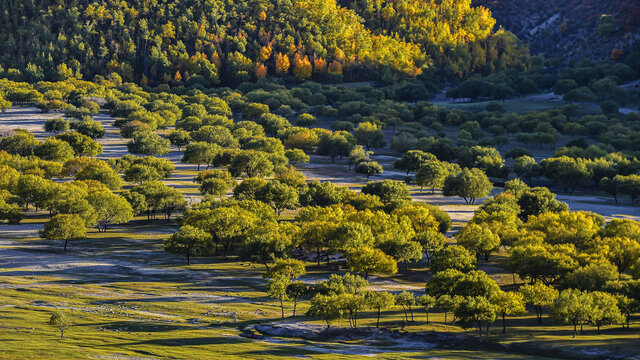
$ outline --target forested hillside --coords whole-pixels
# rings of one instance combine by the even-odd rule
[[[484,6],[490,9],[497,21],[497,25],[513,32],[522,40],[530,43],[532,53],[541,53],[548,57],[558,59],[565,63],[572,60],[579,61],[587,57],[596,60],[611,59],[615,60],[629,55],[632,47],[640,41],[640,5],[637,0],[566,0],[562,1],[542,0],[473,0],[473,6]]]
[[[471,7],[471,0],[457,1],[402,1],[218,0],[91,1],[87,0],[9,0],[0,3],[0,43],[3,49],[0,59],[0,75],[23,81],[58,80],[74,77],[90,80],[93,76],[117,73],[125,80],[151,85],[174,82],[200,83],[206,86],[217,84],[235,84],[269,75],[290,76],[302,81],[313,77],[316,81],[337,82],[344,76],[347,80],[381,79],[391,80],[398,75],[414,76],[424,73],[440,76],[461,77],[514,67],[527,68],[528,53],[511,33],[493,30],[495,22],[487,8]]]

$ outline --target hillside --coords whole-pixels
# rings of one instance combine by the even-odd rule
[[[529,43],[532,54],[541,53],[548,57],[560,59],[564,63],[573,60],[580,60],[587,57],[597,60],[611,58],[615,59],[629,53],[632,45],[640,40],[640,4],[635,0],[567,0],[563,1],[543,0],[512,0],[508,1],[490,0],[474,0],[472,5],[485,6],[491,10],[497,24],[514,33],[522,40]],[[600,19],[603,14],[611,16]]]
[[[0,56],[0,76],[32,82],[42,80],[63,80],[72,76],[90,81],[94,76],[116,73],[125,80],[152,85],[164,83],[199,83],[206,87],[217,84],[232,85],[270,75],[289,77],[302,81],[313,77],[315,81],[335,82],[345,78],[349,80],[380,79],[392,81],[396,75],[416,76],[426,71],[462,76],[520,66],[527,61],[526,51],[518,48],[516,39],[509,33],[493,31],[495,21],[486,9],[470,7],[470,0],[459,2],[366,1],[366,12],[350,2],[297,0],[293,1],[223,0],[184,0],[132,1],[48,0],[33,2],[12,0],[0,2],[0,44],[4,50]]]

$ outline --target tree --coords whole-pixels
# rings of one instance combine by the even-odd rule
[[[432,296],[437,297],[444,295],[474,296],[489,297],[500,289],[494,280],[491,279],[485,272],[475,270],[464,273],[458,270],[453,269],[449,269],[437,273],[429,280],[426,286],[426,293]]]
[[[244,179],[241,183],[234,188],[234,198],[241,200],[254,200],[258,190],[267,185],[267,181],[262,178],[253,178],[249,177]]]
[[[352,248],[347,255],[347,265],[350,271],[363,272],[366,280],[370,274],[393,274],[397,273],[397,262],[390,256],[378,249],[374,249],[367,246]]]
[[[416,172],[423,166],[427,163],[437,161],[437,158],[433,154],[424,152],[420,150],[409,150],[398,159],[394,164],[394,168],[406,171],[406,175],[408,176],[410,172]]]
[[[294,301],[293,307],[293,311],[292,316],[296,317],[296,311],[297,305],[301,298],[306,297],[310,292],[309,286],[302,281],[293,281],[287,286],[286,291],[286,296]]]
[[[64,338],[64,332],[72,325],[72,321],[66,313],[60,310],[58,310],[53,313],[49,319],[48,324],[54,327],[60,331],[61,337],[60,339],[63,340]]]
[[[599,336],[601,326],[613,324],[618,324],[623,322],[624,318],[618,306],[618,299],[613,295],[605,292],[595,291],[589,294],[592,300],[593,308],[589,317],[589,322],[597,327],[597,333]]]
[[[358,144],[364,145],[368,151],[372,146],[376,148],[383,147],[385,144],[384,135],[381,130],[379,126],[373,123],[369,122],[363,122],[359,124],[354,133],[354,135]]]
[[[569,323],[573,325],[573,338],[575,338],[577,333],[577,326],[580,325],[582,327],[589,319],[593,311],[593,298],[586,292],[573,289],[568,289],[561,292],[559,296],[550,309],[552,317],[564,323]]]
[[[177,147],[180,152],[181,148],[187,145],[191,142],[191,137],[187,131],[179,129],[173,131],[169,134],[168,138],[171,144],[172,145]]]
[[[75,153],[72,147],[66,142],[59,139],[53,138],[48,138],[34,150],[35,155],[39,157],[44,160],[60,162],[65,162],[69,160],[74,157]]]
[[[429,322],[429,315],[430,309],[434,307],[436,304],[436,298],[427,294],[417,298],[417,304],[421,306],[425,309],[426,313],[426,319],[427,325]]]
[[[367,182],[369,180],[370,176],[380,174],[384,173],[383,172],[383,167],[378,163],[374,161],[364,161],[359,163],[358,163],[355,168],[355,172],[365,174],[367,178]]]
[[[287,289],[290,284],[291,284],[291,280],[285,277],[278,276],[270,279],[267,285],[267,293],[270,297],[275,299],[279,301],[281,309],[281,318],[285,319],[284,318],[284,300],[288,300]]]
[[[262,277],[269,278],[276,278],[281,277],[289,279],[294,279],[306,274],[306,269],[304,264],[302,261],[295,259],[279,259]]]
[[[600,260],[596,260],[578,268],[567,274],[564,280],[569,287],[587,291],[601,290],[608,282],[617,280],[620,276],[616,267],[607,260],[602,259]]]
[[[380,321],[380,316],[382,311],[387,310],[391,308],[395,305],[395,297],[393,294],[386,292],[369,292],[365,300],[368,308],[376,311],[377,315],[376,327],[379,327]]]
[[[288,256],[292,245],[291,236],[287,236],[280,231],[265,231],[267,232],[254,235],[247,238],[242,244],[240,251],[240,258],[243,260],[247,260],[263,264],[269,270],[269,264],[277,260]]]
[[[307,163],[310,161],[310,157],[301,149],[290,149],[285,151],[285,155],[289,161],[291,165],[291,166],[295,166],[300,163]]]
[[[54,133],[54,135],[56,135],[61,132],[65,132],[69,130],[70,126],[69,121],[62,118],[55,118],[51,119],[47,119],[45,122],[44,127],[44,131]]]
[[[604,237],[599,243],[597,249],[599,254],[603,254],[607,259],[617,266],[618,272],[622,273],[640,258],[640,243],[636,240],[631,239],[627,237]],[[612,226],[609,223],[607,227]]]
[[[410,193],[407,185],[403,182],[391,180],[384,180],[377,182],[368,182],[361,190],[363,194],[377,195],[384,204],[389,204],[397,201],[410,200]]]
[[[335,132],[330,132],[322,134],[319,137],[318,145],[316,151],[320,155],[326,155],[330,157],[333,163],[336,157],[348,156],[354,145],[355,141],[353,137],[350,133],[343,131],[337,131]]]
[[[577,267],[576,257],[577,257],[575,246],[571,244],[560,244],[556,245],[542,244],[529,244],[527,245],[519,245],[513,247],[506,265],[511,272],[516,273],[522,278],[529,278],[534,281],[541,281],[545,284],[548,285],[556,282]]]
[[[41,234],[41,237],[51,240],[59,240],[64,241],[64,251],[66,251],[68,242],[73,240],[77,240],[86,237],[86,232],[85,223],[79,215],[75,214],[69,215],[65,214],[61,214],[53,217],[45,224],[44,229]]]
[[[256,191],[255,198],[271,206],[279,216],[284,209],[296,209],[299,205],[298,191],[293,187],[283,183],[278,180],[273,180]]]
[[[316,123],[316,119],[313,115],[306,113],[301,113],[303,114],[299,114],[296,120],[296,125],[299,126],[306,127],[314,125]]]
[[[164,239],[163,246],[166,252],[181,254],[185,254],[189,266],[191,257],[209,253],[213,248],[212,236],[205,231],[189,225],[184,225],[179,230],[179,231]]]
[[[442,187],[446,178],[449,174],[449,170],[447,166],[443,163],[439,161],[435,160],[436,161],[428,161],[422,164],[417,171],[415,179],[417,185],[421,187],[421,192],[423,187],[428,186],[432,188],[432,194],[435,194],[435,187]]]
[[[477,256],[483,254],[487,262],[491,252],[492,252],[500,246],[500,238],[489,229],[486,227],[471,223],[470,223],[457,233],[455,237],[458,244],[470,251],[476,252]]]
[[[93,157],[101,154],[103,150],[102,146],[94,140],[87,136],[74,131],[56,135],[56,138],[64,141],[68,143],[72,147],[74,151],[76,156],[88,156]]]
[[[532,157],[524,155],[519,157],[515,159],[514,171],[517,175],[527,179],[530,187],[532,183],[532,177],[537,177],[540,172],[540,167]]]
[[[534,282],[536,283],[523,285],[519,290],[522,295],[525,303],[533,306],[536,312],[537,319],[539,324],[542,324],[542,316],[543,308],[552,305],[559,293],[556,289],[551,286],[546,285],[541,282]]]
[[[450,269],[454,269],[466,272],[475,268],[476,264],[476,258],[467,250],[464,247],[456,245],[450,245],[443,248],[443,249],[435,253],[430,269],[434,273],[436,273]]]
[[[444,312],[445,318],[444,322],[447,323],[448,312],[454,312],[458,305],[465,299],[461,296],[457,295],[452,296],[447,294],[444,294],[436,298],[436,306],[440,308]],[[455,312],[453,322],[455,324]]]
[[[402,307],[404,313],[405,321],[406,322],[409,320],[409,314],[411,318],[411,322],[414,322],[413,306],[416,304],[416,299],[413,293],[407,291],[403,291],[395,296],[395,300],[396,304]]]
[[[446,196],[458,196],[463,198],[467,204],[474,204],[477,198],[487,197],[493,188],[493,184],[489,180],[485,173],[482,170],[475,168],[470,169],[466,168],[456,175],[451,175],[446,178],[443,189],[443,194]]]
[[[81,134],[85,135],[94,140],[103,137],[105,133],[104,129],[100,122],[90,119],[86,119],[79,122],[74,125],[75,130]]]
[[[482,336],[483,328],[483,324],[486,328],[486,336],[489,337],[489,329],[491,325],[497,318],[498,309],[487,298],[476,296],[474,297],[468,297],[458,305],[454,311],[455,315],[465,327],[467,327],[474,323],[477,327],[480,336]]]
[[[128,222],[133,219],[133,209],[126,199],[109,191],[96,191],[87,195],[87,199],[90,205],[94,208],[94,212],[97,223],[98,230],[103,232],[107,230],[108,225],[113,224],[119,224]]]
[[[27,131],[23,130],[15,130],[15,134],[7,137],[3,137],[0,141],[0,150],[4,150],[10,154],[24,156],[29,156],[33,155],[34,151],[40,144],[33,134]]]
[[[329,295],[317,294],[311,300],[310,306],[307,312],[307,315],[316,317],[320,318],[325,322],[327,326],[327,331],[330,327],[330,325],[333,320],[340,318],[341,314],[341,306],[339,296],[334,294]]]
[[[267,154],[261,151],[249,150],[245,150],[235,156],[228,167],[229,172],[235,177],[238,177],[244,174],[248,177],[265,177],[271,175],[274,169],[274,166]]]
[[[521,210],[519,216],[522,220],[526,221],[531,216],[536,216],[543,213],[552,212],[556,213],[569,210],[568,204],[556,200],[556,195],[550,192],[548,188],[540,187],[536,187],[534,188],[525,189],[518,195],[517,204]]]
[[[16,204],[12,204],[8,203],[4,200],[0,200],[0,224],[4,223],[4,221],[11,225],[15,225],[20,223],[22,219],[23,215],[20,207]]]
[[[138,132],[133,135],[132,141],[127,144],[128,151],[133,154],[156,155],[162,155],[170,153],[170,141],[153,132]]]
[[[526,313],[525,304],[522,293],[512,292],[499,291],[492,294],[490,301],[495,307],[497,311],[502,317],[503,329],[502,334],[506,333],[506,316],[509,315],[513,316],[516,315],[522,315]]]
[[[185,148],[183,152],[183,156],[181,160],[184,163],[193,164],[197,164],[197,170],[200,171],[200,164],[212,164],[215,158],[220,154],[222,150],[220,146],[215,144],[211,144],[204,142],[195,142],[193,143],[189,143]]]

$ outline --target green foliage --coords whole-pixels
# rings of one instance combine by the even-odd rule
[[[165,239],[163,244],[165,251],[185,255],[187,260],[187,264],[190,264],[191,257],[208,254],[213,248],[212,236],[203,230],[188,225],[184,225],[176,232]]]
[[[59,330],[61,335],[60,339],[63,340],[64,338],[64,331],[69,328],[72,324],[72,320],[64,311],[58,310],[53,313],[49,319],[48,324],[49,325]]]
[[[493,184],[489,180],[486,175],[482,170],[475,168],[469,169],[465,168],[458,175],[451,175],[445,179],[443,190],[444,196],[458,196],[463,198],[467,204],[474,204],[476,199],[487,196],[493,188]]]
[[[57,240],[64,241],[64,251],[66,251],[68,242],[74,240],[83,239],[86,235],[86,230],[84,220],[78,215],[74,214],[70,215],[61,214],[53,217],[46,223],[44,229],[41,234],[42,237],[51,240]]]

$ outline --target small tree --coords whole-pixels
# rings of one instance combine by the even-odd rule
[[[365,174],[368,181],[371,176],[375,175],[382,174],[384,170],[380,164],[374,161],[364,161],[357,164],[355,168],[355,172],[358,173]]]
[[[624,322],[624,318],[618,306],[618,299],[613,295],[599,291],[595,291],[589,294],[593,303],[593,308],[590,315],[589,322],[597,327],[597,334],[600,334],[600,330],[601,326],[620,323]]]
[[[51,240],[59,240],[64,241],[64,251],[67,250],[68,241],[77,240],[86,237],[86,230],[85,223],[79,215],[75,214],[70,215],[66,214],[61,214],[53,217],[45,224],[44,229],[41,234],[42,237]]]
[[[187,264],[190,264],[190,258],[192,257],[210,252],[213,248],[212,236],[205,231],[189,225],[183,225],[179,231],[166,238],[163,244],[165,251],[172,253],[185,254],[187,260]]]
[[[529,156],[524,155],[515,159],[514,171],[517,175],[527,179],[530,187],[532,183],[532,178],[539,176],[540,172],[540,166],[536,163],[535,159]]]
[[[588,293],[578,290],[572,289],[568,289],[561,292],[558,298],[550,309],[552,317],[564,323],[569,323],[573,325],[573,338],[575,338],[577,333],[577,326],[580,325],[582,327],[589,319],[592,315],[593,309],[593,299]]]
[[[377,316],[376,327],[379,327],[381,311],[392,308],[395,304],[395,297],[393,294],[386,292],[369,292],[366,298],[366,302],[369,309],[375,310],[377,312]]]
[[[547,286],[541,282],[537,282],[531,285],[525,283],[519,290],[523,296],[523,300],[528,304],[531,304],[535,309],[538,322],[540,325],[542,322],[542,316],[543,308],[551,305],[558,296],[558,291],[551,286]]]
[[[459,303],[455,310],[455,315],[465,327],[474,324],[476,325],[480,336],[482,336],[483,328],[483,324],[486,328],[486,336],[489,337],[489,329],[491,325],[496,319],[498,310],[487,298],[479,296],[477,297],[468,297],[463,301]]]
[[[280,259],[262,276],[265,278],[272,278],[283,277],[289,279],[294,279],[306,274],[306,269],[304,264],[302,261],[295,259]]]
[[[270,279],[267,285],[267,293],[270,297],[275,299],[279,301],[281,309],[281,317],[284,318],[284,300],[289,299],[287,292],[287,287],[291,284],[291,280],[289,278],[282,276],[278,276]]]
[[[395,296],[396,304],[402,307],[405,317],[405,321],[408,321],[410,314],[411,322],[414,322],[413,306],[416,304],[416,299],[414,294],[410,292],[404,291]]]
[[[397,264],[395,259],[378,249],[376,249],[366,246],[354,248],[348,252],[347,258],[348,258],[347,264],[350,270],[364,273],[364,278],[367,279],[370,274],[378,273],[379,274],[393,274],[397,273]]]
[[[482,170],[475,168],[470,169],[466,168],[457,175],[448,177],[445,181],[443,189],[444,196],[459,196],[463,198],[467,204],[474,204],[477,198],[487,197],[494,186]]]
[[[311,303],[306,315],[317,317],[322,319],[326,323],[327,327],[326,329],[328,330],[332,321],[341,317],[341,307],[340,300],[338,295],[327,295],[317,294],[311,299]]]
[[[522,315],[526,313],[524,305],[523,295],[519,293],[514,292],[510,292],[498,291],[493,294],[490,299],[491,303],[495,306],[498,312],[502,317],[502,321],[503,327],[502,334],[506,333],[506,315]]]
[[[63,340],[64,338],[64,331],[69,328],[72,324],[71,319],[62,311],[57,311],[53,313],[48,322],[48,324],[58,329],[61,335],[60,339]]]
[[[455,237],[457,242],[462,246],[468,250],[476,253],[478,257],[482,254],[484,255],[486,261],[488,261],[490,253],[492,252],[500,246],[500,237],[492,232],[491,230],[486,227],[475,224],[469,224],[458,232]]]
[[[429,323],[429,315],[430,309],[434,307],[436,304],[436,298],[427,294],[422,296],[417,299],[417,304],[421,306],[425,309],[426,313],[426,322]]]
[[[287,297],[293,300],[293,311],[292,316],[296,317],[296,310],[298,302],[304,297],[308,296],[310,289],[308,285],[302,281],[293,281],[288,285],[286,289],[286,293]]]

